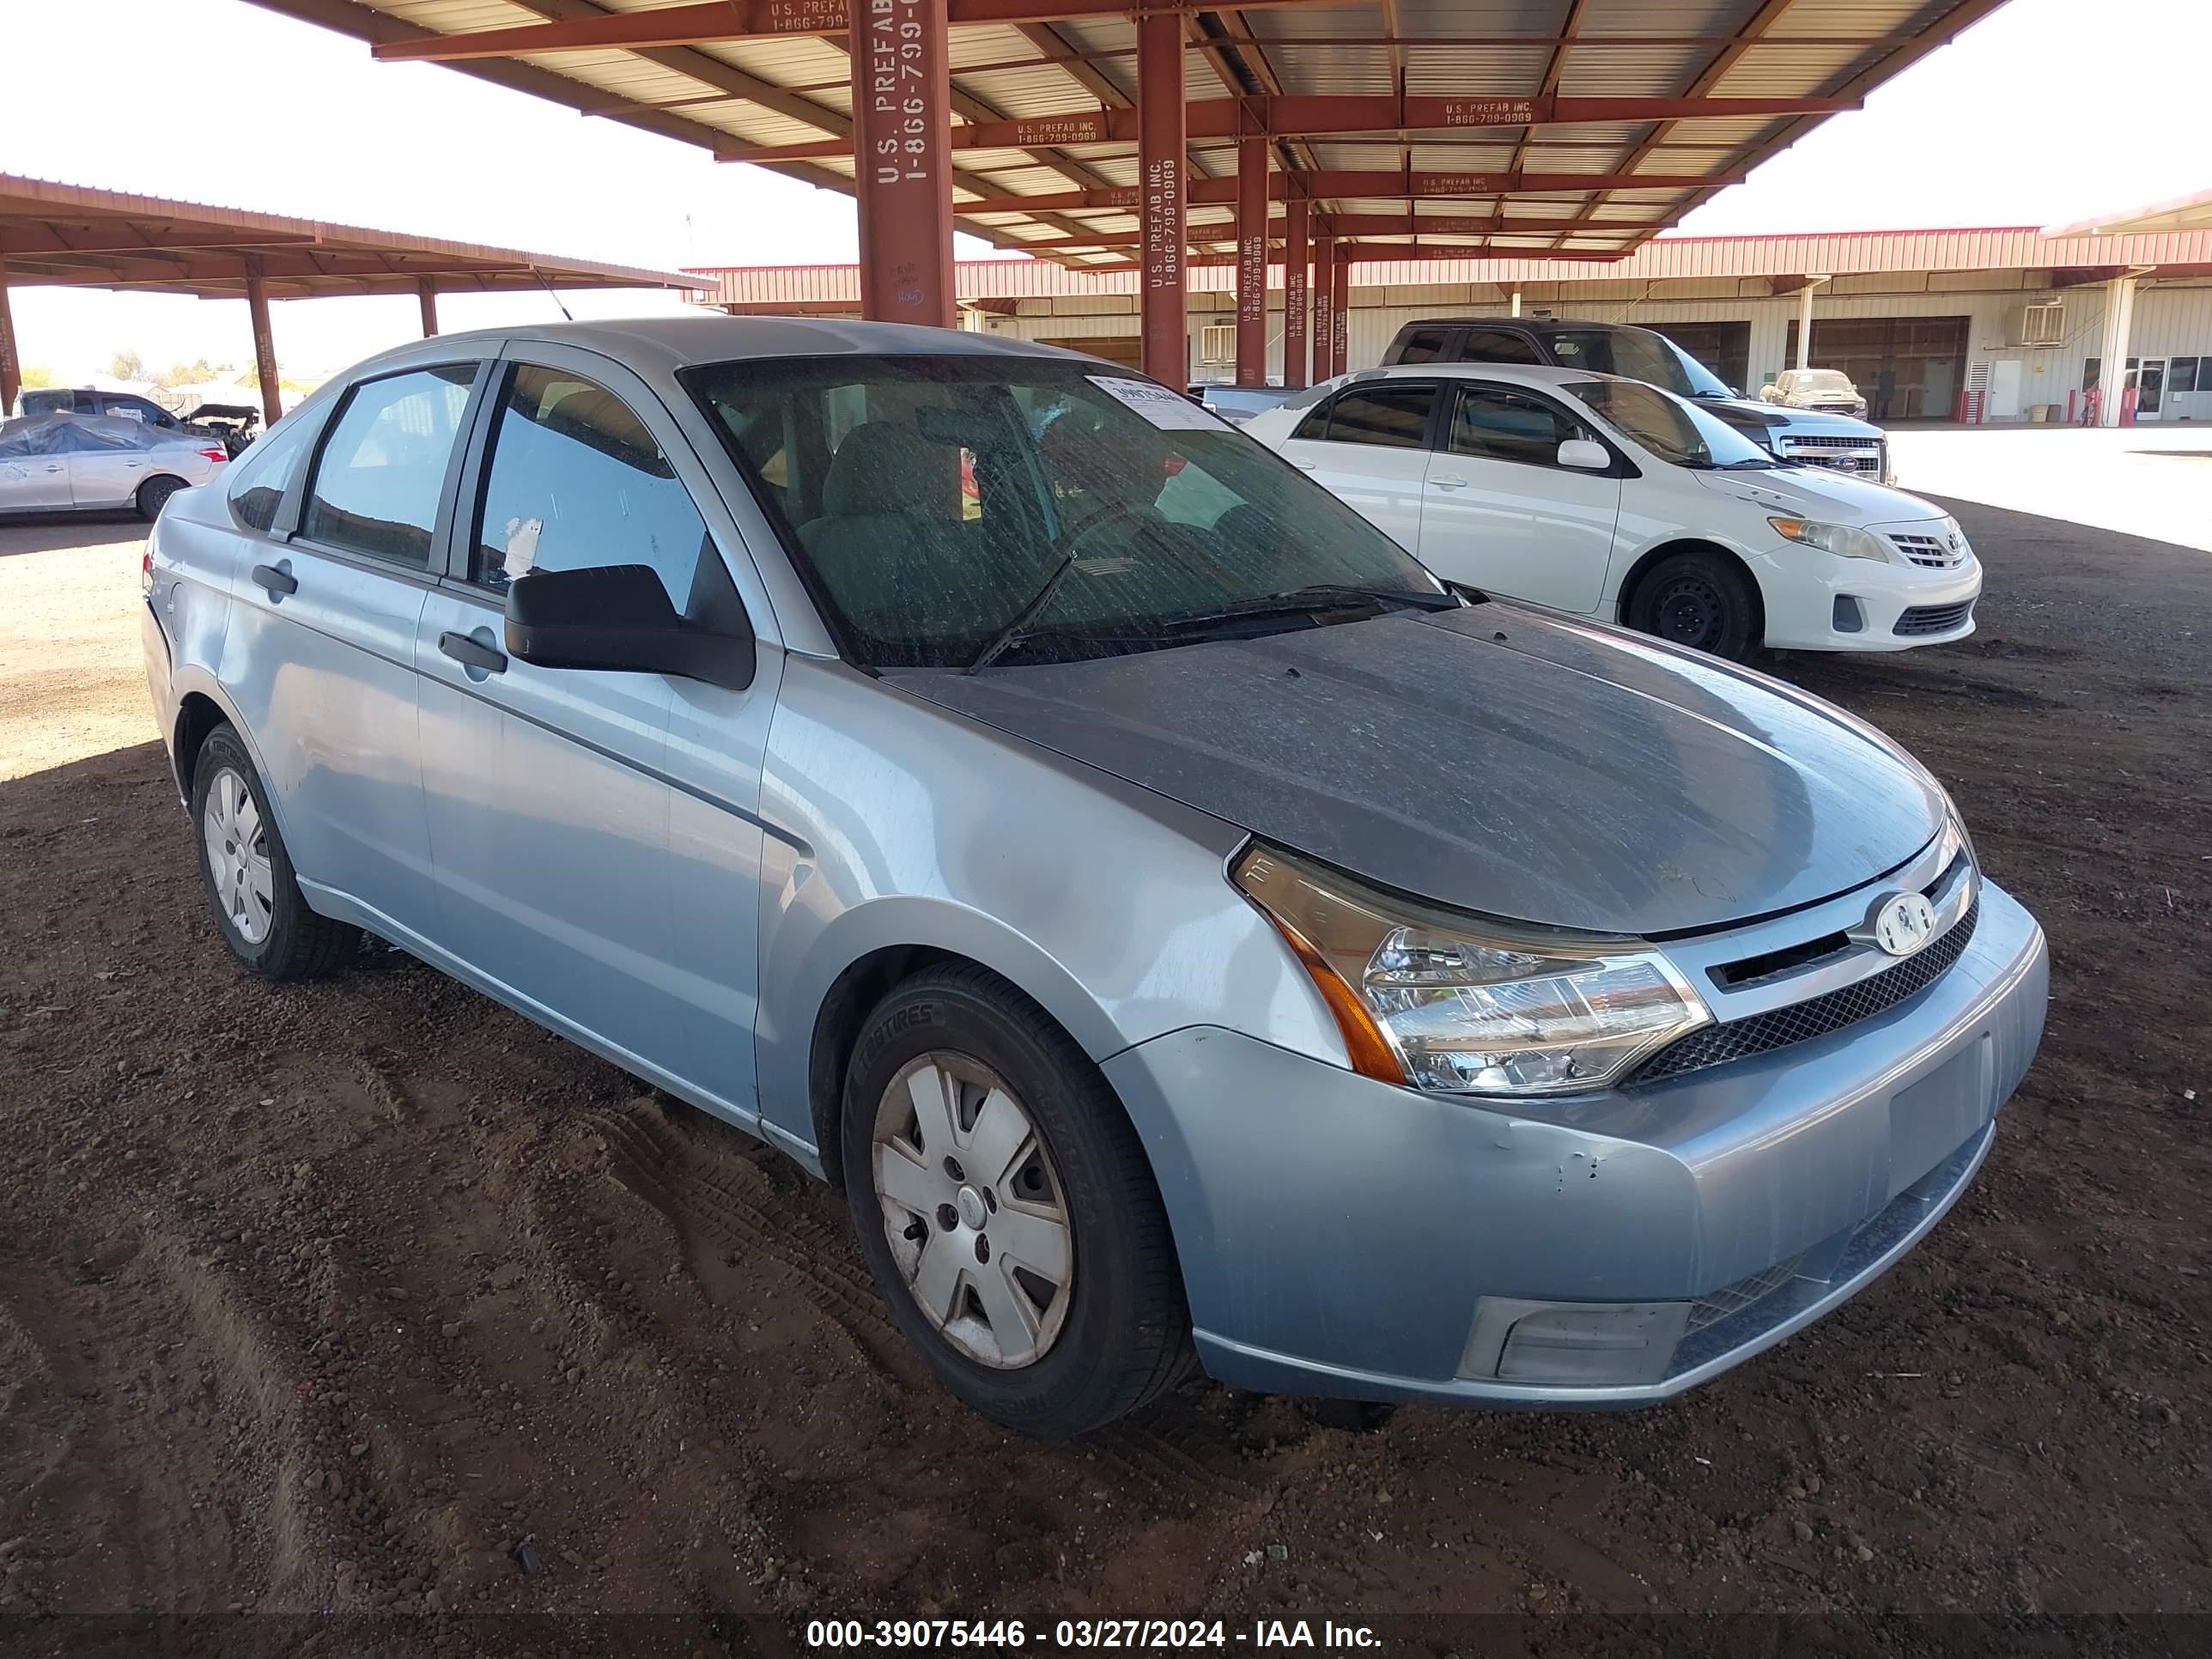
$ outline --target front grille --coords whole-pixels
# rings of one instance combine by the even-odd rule
[[[1796,1275],[1802,1256],[1794,1256],[1694,1300],[1685,1335],[1706,1328],[1753,1305],[1788,1284]]]
[[[1702,1029],[1678,1040],[1648,1060],[1626,1079],[1629,1086],[1650,1084],[1709,1066],[1756,1055],[1835,1032],[1891,1009],[1930,985],[1956,962],[1971,940],[1978,916],[1978,899],[1957,922],[1912,957],[1850,985],[1797,1004]]]
[[[1780,459],[1802,465],[1821,466],[1880,478],[1887,472],[1881,440],[1851,436],[1784,434],[1776,435],[1776,453]]]
[[[1887,537],[1911,563],[1925,568],[1947,568],[1954,567],[1964,562],[1964,550],[1942,537],[1892,532]]]
[[[1870,451],[1876,447],[1875,441],[1856,436],[1838,435],[1784,434],[1781,441],[1793,447],[1802,448],[1840,449]]]
[[[1968,600],[1948,605],[1912,607],[1902,611],[1893,631],[1899,636],[1925,635],[1949,631],[1967,620],[1973,601]]]

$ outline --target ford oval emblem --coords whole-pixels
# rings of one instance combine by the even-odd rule
[[[1936,927],[1933,905],[1919,892],[1894,895],[1881,904],[1875,915],[1871,930],[1874,941],[1881,951],[1893,957],[1904,957],[1920,951],[1929,941]]]

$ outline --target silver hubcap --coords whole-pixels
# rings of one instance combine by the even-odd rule
[[[216,774],[206,797],[203,827],[209,872],[227,921],[246,944],[258,945],[268,937],[272,918],[272,878],[264,826],[243,776],[228,767]]]
[[[973,1058],[933,1052],[913,1060],[892,1080],[878,1108],[872,1145],[874,1183],[892,1256],[923,1316],[957,1350],[983,1365],[1018,1369],[1042,1359],[1060,1334],[1071,1300],[1074,1263],[1072,1230],[1056,1170],[1026,1112],[1000,1079]]]

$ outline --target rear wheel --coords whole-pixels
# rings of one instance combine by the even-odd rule
[[[159,477],[145,480],[136,493],[136,508],[142,519],[149,523],[157,519],[162,507],[170,497],[186,486],[182,480],[173,477]]]
[[[1667,556],[1648,571],[1638,583],[1627,611],[1627,625],[1667,641],[1741,662],[1761,641],[1757,593],[1746,571],[1726,554],[1694,548]]]
[[[241,963],[256,975],[279,980],[308,979],[328,972],[358,946],[358,931],[313,912],[305,902],[257,774],[234,727],[226,723],[216,726],[201,745],[193,770],[192,808],[199,861],[209,903],[224,941]]]
[[[1188,1322],[1166,1218],[1135,1133],[1098,1069],[1043,1012],[1006,982],[976,967],[955,967],[919,974],[891,992],[867,1019],[849,1069],[841,1137],[845,1182],[860,1245],[896,1322],[954,1395],[1004,1426],[1045,1438],[1074,1435],[1109,1422],[1150,1400],[1181,1376],[1188,1358]]]

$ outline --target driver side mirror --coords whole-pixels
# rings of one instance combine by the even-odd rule
[[[749,629],[723,631],[688,623],[677,612],[658,574],[648,565],[618,565],[568,570],[533,571],[514,580],[506,600],[505,642],[508,655],[544,668],[666,673],[738,690],[750,684],[756,668],[756,643]]]
[[[1562,467],[1597,471],[1609,471],[1613,464],[1611,453],[1603,445],[1587,439],[1570,439],[1560,443],[1556,456],[1557,464]]]

